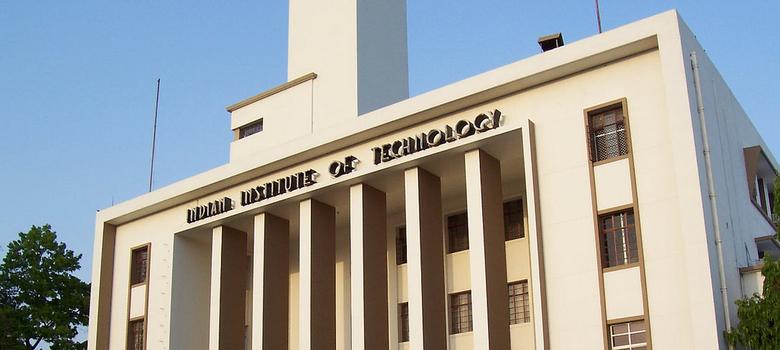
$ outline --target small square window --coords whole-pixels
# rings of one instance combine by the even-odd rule
[[[450,294],[451,333],[452,334],[464,333],[472,331],[473,326],[472,322],[472,311],[471,294],[470,290],[465,292]]]
[[[149,254],[149,250],[148,245],[140,248],[134,249],[131,254],[132,255],[131,268],[131,285],[143,283],[147,281],[148,262]]]
[[[468,226],[467,213],[462,213],[460,214],[452,215],[447,218],[448,248],[448,253],[452,253],[469,249]]]
[[[239,128],[239,140],[244,138],[263,131],[263,118],[259,119],[259,120]]]
[[[628,154],[629,148],[626,132],[624,113],[622,104],[608,109],[588,114],[588,135],[590,146],[591,160],[595,162],[612,158]]]

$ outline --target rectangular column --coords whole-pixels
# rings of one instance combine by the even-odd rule
[[[472,298],[473,340],[475,349],[510,349],[506,258],[501,179],[501,170],[499,161],[480,149],[465,153],[465,169],[471,278]]]
[[[299,346],[300,350],[321,349],[335,349],[336,344],[335,265],[335,208],[312,199],[300,202],[300,285]]]
[[[289,302],[289,221],[266,213],[262,213],[254,217],[253,289],[252,324],[252,342],[254,350],[288,349]]]
[[[444,270],[444,244],[442,226],[441,186],[439,178],[420,168],[413,168],[405,171],[405,200],[407,239],[408,289],[410,344],[410,349],[416,350],[420,349],[433,350],[446,349],[447,345],[446,314]]]
[[[244,348],[246,307],[247,245],[246,233],[224,226],[218,226],[213,229],[211,265],[211,274],[209,326],[209,350],[226,349],[240,349]]]
[[[350,248],[351,270],[351,325],[352,349],[379,350],[388,350],[388,319],[387,298],[388,292],[387,269],[387,247],[386,230],[387,222],[385,193],[364,184],[358,184],[350,187]]]

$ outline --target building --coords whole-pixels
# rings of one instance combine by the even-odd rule
[[[290,2],[289,82],[228,107],[234,136],[229,163],[97,213],[89,331],[89,349],[725,349],[723,330],[737,324],[735,300],[760,289],[759,257],[779,252],[771,218],[772,186],[778,164],[696,39],[673,10],[564,46],[558,41],[552,50],[408,99],[404,2],[340,2],[336,4],[302,0]]]

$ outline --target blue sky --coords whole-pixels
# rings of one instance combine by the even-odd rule
[[[4,1],[0,13],[0,139],[0,256],[5,253],[7,242],[32,225],[50,223],[69,247],[84,255],[80,277],[89,279],[95,211],[147,192],[152,119],[156,78],[162,78],[155,180],[155,189],[226,163],[231,135],[225,106],[285,81],[286,73],[287,1],[224,2],[202,1],[14,1]],[[536,37],[561,31],[568,43],[596,34],[593,0],[520,1],[428,0],[407,2],[411,95],[415,95],[537,53]],[[655,1],[601,0],[603,25],[606,30],[676,7],[696,34],[775,154],[780,154],[778,81],[780,77],[779,1]]]

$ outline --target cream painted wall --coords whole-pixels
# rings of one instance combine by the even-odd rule
[[[594,179],[596,190],[597,206],[600,211],[633,203],[630,171],[628,158],[595,166],[594,169]]]
[[[130,295],[129,318],[134,318],[144,316],[145,312],[146,300],[146,285],[139,285],[141,286],[136,286],[131,289]]]
[[[231,129],[234,130],[263,118],[263,131],[245,138],[232,141],[230,145],[230,162],[251,161],[248,157],[265,151],[270,147],[278,147],[293,140],[312,134],[313,120],[312,118],[314,79],[303,83],[231,112]]]
[[[630,268],[617,270],[604,273],[604,288],[605,294],[607,319],[610,320],[629,317],[639,316],[643,314],[643,307],[641,279],[639,267]]]

